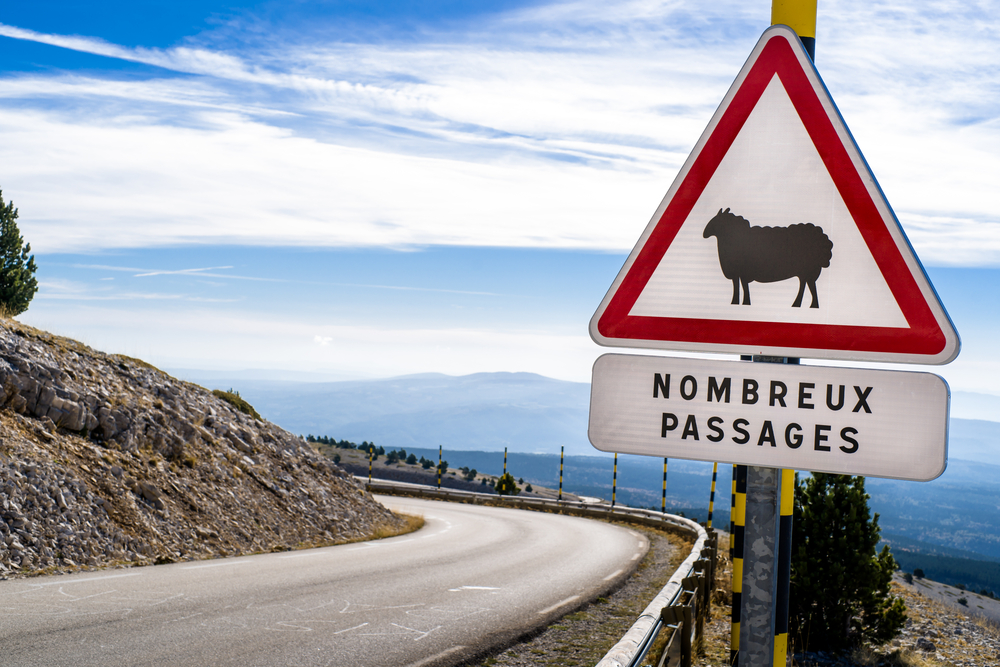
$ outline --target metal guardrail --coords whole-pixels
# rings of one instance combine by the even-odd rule
[[[393,495],[405,495],[459,502],[561,512],[591,518],[617,518],[676,532],[696,540],[691,552],[622,638],[595,667],[640,667],[662,631],[670,632],[657,667],[690,667],[692,648],[702,635],[715,583],[715,568],[717,557],[717,536],[695,522],[682,517],[648,510],[580,502],[487,494],[383,480],[362,481],[369,492]]]

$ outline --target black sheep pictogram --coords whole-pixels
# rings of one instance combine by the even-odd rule
[[[749,283],[754,281],[768,283],[799,277],[799,289],[792,306],[799,308],[807,285],[812,298],[810,308],[819,308],[816,283],[822,269],[830,266],[833,243],[820,227],[810,223],[794,224],[787,227],[751,227],[749,221],[725,208],[713,217],[705,227],[703,238],[717,237],[719,261],[723,274],[733,282],[732,304],[740,304],[740,284],[743,290],[743,305],[750,305]]]

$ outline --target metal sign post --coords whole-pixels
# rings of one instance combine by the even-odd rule
[[[742,581],[739,638],[739,664],[743,667],[770,667],[774,664],[775,606],[777,591],[776,561],[777,547],[777,511],[780,470],[749,465],[747,475],[747,482],[744,539],[744,564]]]

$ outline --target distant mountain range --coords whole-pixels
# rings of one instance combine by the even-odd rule
[[[328,435],[357,442],[372,441],[387,448],[423,447],[485,451],[511,451],[537,453],[558,453],[561,445],[572,454],[597,454],[587,439],[590,384],[567,382],[528,373],[481,373],[458,377],[436,374],[423,374],[376,380],[308,383],[224,377],[214,379],[191,377],[192,382],[215,382],[211,388],[235,388],[269,420],[298,435]]]
[[[567,491],[611,498],[610,455],[593,449],[587,438],[590,384],[561,381],[529,373],[482,373],[458,377],[428,374],[373,380],[326,382],[282,381],[235,375],[178,372],[178,376],[211,388],[235,389],[269,420],[297,434],[325,435],[357,442],[368,440],[389,449],[444,449],[451,466],[502,465],[502,457],[488,454],[503,451],[524,455],[518,475],[542,485],[558,484],[558,457],[561,446],[572,460],[573,471],[566,470]],[[866,485],[884,532],[911,541],[1000,558],[1000,422],[951,418],[949,468],[939,479],[925,483],[870,478]],[[661,507],[662,459],[623,455],[619,458],[618,501],[634,505]],[[669,506],[707,509],[711,463],[670,461]],[[956,394],[965,404],[978,406],[965,414],[989,414],[1000,398],[977,394]],[[721,466],[717,507],[727,511],[731,467]]]

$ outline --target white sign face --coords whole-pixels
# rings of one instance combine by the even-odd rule
[[[612,452],[921,481],[928,481],[941,475],[946,468],[950,390],[943,378],[930,373],[606,354],[594,363],[588,436],[596,449]]]
[[[600,345],[779,356],[943,364],[957,357],[960,339],[823,83],[795,33],[786,26],[772,26],[764,34],[680,171],[590,322],[591,338]]]

